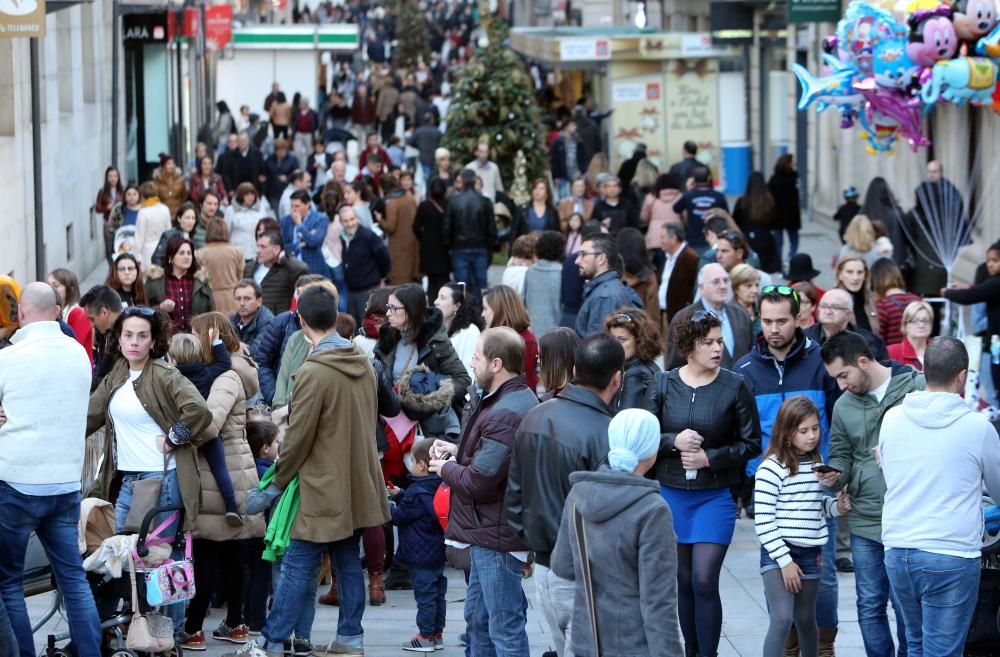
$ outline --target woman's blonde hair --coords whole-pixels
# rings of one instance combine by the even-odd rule
[[[860,254],[868,253],[873,246],[876,238],[874,226],[870,220],[866,215],[859,214],[851,221],[845,231],[844,238],[846,244],[853,250]]]
[[[734,292],[742,285],[760,281],[760,275],[758,271],[750,265],[744,264],[738,264],[732,268],[729,273],[730,275],[731,285]]]
[[[173,362],[179,365],[204,362],[201,342],[194,335],[187,333],[180,333],[174,335],[171,339],[168,353]]]
[[[906,326],[913,321],[917,313],[922,310],[927,312],[931,322],[934,323],[934,313],[931,305],[925,301],[915,301],[908,304],[903,313],[901,319],[901,328],[904,335],[906,335]]]

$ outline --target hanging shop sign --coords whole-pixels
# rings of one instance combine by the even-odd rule
[[[787,4],[788,10],[788,23],[809,23],[838,22],[841,17],[841,0],[788,0]]]
[[[46,33],[45,20],[46,13],[45,0],[0,0],[0,38],[9,38],[28,37],[33,38],[44,37]]]
[[[206,47],[210,50],[219,50],[224,49],[232,39],[232,29],[233,7],[228,4],[218,4],[205,7],[205,29]]]

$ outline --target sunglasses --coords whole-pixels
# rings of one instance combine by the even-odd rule
[[[141,306],[128,306],[123,312],[124,317],[131,317],[138,316],[149,319],[154,317],[156,311],[152,308]]]
[[[706,319],[711,318],[721,323],[718,316],[715,312],[708,310],[700,310],[691,315],[691,321],[694,323],[699,323],[706,320]]]
[[[774,293],[784,296],[788,296],[793,298],[797,303],[799,300],[798,292],[789,286],[781,285],[769,285],[760,290],[760,294],[761,296]]]
[[[615,322],[620,323],[634,323],[634,320],[627,314],[622,313],[615,316]]]

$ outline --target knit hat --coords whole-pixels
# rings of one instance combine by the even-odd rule
[[[608,460],[612,469],[627,472],[633,472],[638,464],[657,453],[660,441],[660,425],[656,417],[648,411],[640,409],[627,409],[619,413],[613,418],[608,427],[609,447]]]

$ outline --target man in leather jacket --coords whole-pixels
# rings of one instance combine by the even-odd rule
[[[481,300],[481,291],[488,286],[487,273],[490,253],[497,239],[497,230],[491,201],[475,190],[476,175],[473,170],[466,169],[461,172],[463,191],[450,198],[443,220],[443,230],[445,245],[451,252],[452,267],[456,281],[465,282],[477,298]]]
[[[574,583],[556,576],[550,569],[550,555],[555,546],[565,502],[571,487],[569,475],[580,470],[594,471],[605,458],[609,450],[607,430],[613,414],[610,404],[620,388],[624,363],[624,350],[615,338],[604,332],[591,334],[576,348],[574,382],[568,385],[552,399],[529,411],[521,422],[516,434],[505,499],[505,518],[517,536],[532,548],[536,558],[535,574],[537,601],[547,622],[558,656],[563,656],[573,611]]]

